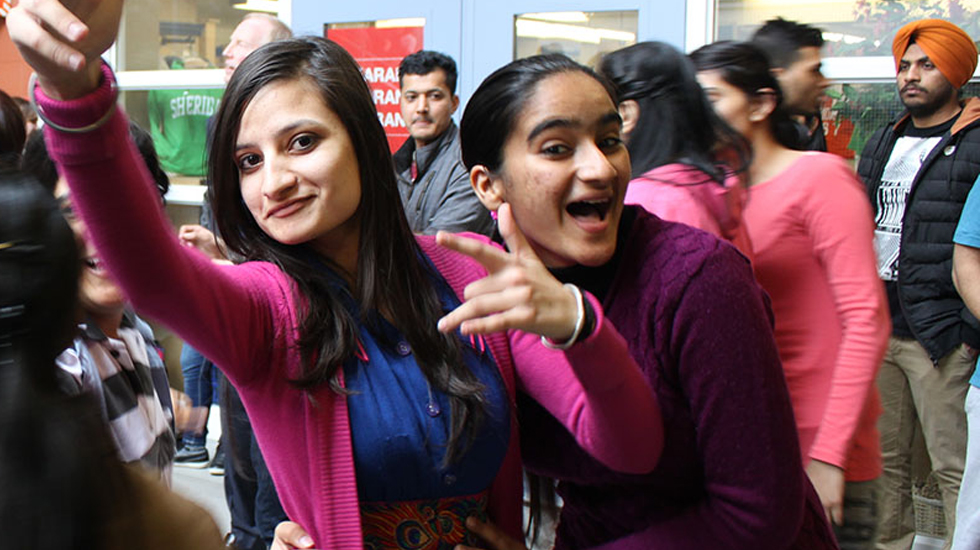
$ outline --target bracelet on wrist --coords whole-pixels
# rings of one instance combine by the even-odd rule
[[[103,62],[102,69],[103,78],[110,80],[110,87],[112,95],[112,103],[105,113],[92,123],[79,127],[70,127],[61,125],[54,122],[49,119],[44,111],[43,107],[37,103],[36,93],[38,77],[36,72],[31,74],[28,85],[28,94],[30,103],[36,112],[38,117],[44,124],[64,133],[86,133],[91,132],[103,126],[111,119],[117,108],[118,88],[115,80],[112,76],[111,69]]]
[[[557,343],[543,335],[541,337],[541,344],[548,348],[559,350],[566,350],[576,343],[581,335],[586,324],[586,317],[585,300],[582,292],[577,286],[567,283],[562,286],[572,292],[575,298],[576,304],[576,320],[574,330],[569,339],[561,343]]]

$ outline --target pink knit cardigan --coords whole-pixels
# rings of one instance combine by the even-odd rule
[[[308,530],[319,548],[356,549],[363,545],[346,399],[324,387],[306,393],[287,383],[300,372],[301,362],[296,344],[300,302],[291,279],[271,263],[249,262],[235,266],[216,266],[200,253],[180,245],[161,208],[150,178],[128,136],[127,119],[120,111],[103,127],[81,135],[44,128],[50,152],[71,187],[72,200],[102,258],[138,310],[168,326],[221,367],[240,392],[286,513]],[[514,331],[486,338],[513,401],[518,388],[542,403],[576,438],[577,443],[607,465],[623,472],[642,473],[654,468],[662,445],[662,428],[658,404],[619,334],[605,321],[598,303],[590,296],[598,318],[595,333],[563,354],[543,347],[536,336]],[[507,456],[491,489],[490,516],[512,536],[520,537],[521,488],[517,425],[513,424]],[[110,108],[114,97],[109,86],[112,76],[106,68],[103,86],[83,98],[66,102],[53,101],[38,90],[38,101],[48,118],[61,126],[78,127],[94,122]],[[460,297],[466,283],[486,275],[475,261],[438,247],[430,239],[420,238],[420,245]]]

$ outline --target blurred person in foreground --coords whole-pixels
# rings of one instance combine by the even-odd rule
[[[10,172],[0,173],[0,487],[0,525],[6,542],[1,546],[29,550],[120,550],[132,548],[151,550],[189,549],[216,550],[223,548],[216,526],[206,511],[167,490],[163,485],[141,469],[123,465],[117,459],[113,440],[102,421],[98,404],[91,394],[65,395],[59,381],[65,374],[55,364],[55,357],[70,344],[76,328],[75,315],[82,260],[74,236],[50,193],[29,177]]]

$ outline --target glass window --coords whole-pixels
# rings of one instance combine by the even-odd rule
[[[891,56],[891,43],[897,30],[907,22],[927,18],[942,18],[957,24],[973,37],[980,36],[980,5],[972,0],[733,0],[716,0],[715,39],[746,40],[765,21],[779,16],[821,28],[826,42],[824,55],[828,57],[873,56]]]
[[[221,52],[234,29],[248,11],[264,11],[276,16],[279,8],[277,0],[266,0],[262,4],[253,0],[215,2],[208,0],[138,0],[126,4],[118,43],[116,49],[116,71],[127,71],[165,70],[179,68],[190,69],[221,68]]]
[[[205,159],[208,121],[217,111],[223,91],[223,88],[168,88],[143,91],[127,91],[122,94],[121,102],[129,117],[152,136],[161,167],[170,174],[188,177],[190,184],[206,175]]]
[[[898,97],[895,82],[879,83],[836,84],[827,89],[821,112],[829,151],[850,159],[856,158],[861,153],[864,146],[875,131],[898,117],[905,110]],[[968,84],[960,91],[965,98],[980,95],[980,83],[974,82]]]
[[[638,14],[636,10],[584,12],[579,11],[528,13],[515,16],[515,37],[514,58],[518,59],[539,54],[562,53],[585,65],[596,67],[602,54],[617,50],[636,43]]]
[[[391,151],[396,151],[410,136],[400,113],[400,88],[398,76],[398,67],[404,57],[424,48],[424,18],[404,18],[352,23],[330,24],[324,25],[324,35],[344,47],[357,61],[372,92],[379,120],[384,127]]]

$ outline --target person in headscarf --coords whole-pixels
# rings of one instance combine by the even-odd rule
[[[880,515],[877,549],[910,549],[914,535],[914,515],[910,493],[912,478],[913,426],[918,418],[942,497],[948,533],[956,526],[956,504],[966,456],[967,423],[964,404],[980,340],[980,324],[956,294],[950,268],[953,255],[953,234],[967,197],[980,171],[980,99],[959,100],[959,91],[977,67],[977,49],[972,38],[957,26],[942,20],[931,19],[912,22],[899,29],[893,43],[897,89],[906,111],[899,119],[878,130],[863,150],[858,172],[866,184],[875,214],[875,240],[879,275],[885,282],[893,329],[878,381],[883,410],[879,423],[883,461],[878,507]]]

